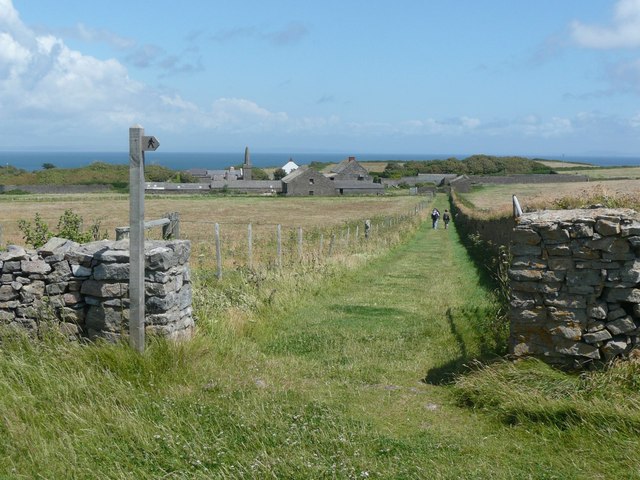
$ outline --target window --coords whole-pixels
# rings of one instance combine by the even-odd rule
[[[309,184],[312,185],[314,184],[314,180],[313,178],[309,178]]]
[[[309,193],[310,196],[313,196],[314,195],[314,191],[312,190],[310,190]]]

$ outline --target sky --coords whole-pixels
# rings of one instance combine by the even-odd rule
[[[216,152],[244,151],[245,145],[258,152],[445,154],[640,156],[640,0],[330,0],[316,1],[286,0],[112,0],[99,2],[83,0],[0,0],[0,150],[51,150],[128,151],[128,128],[137,124],[159,139],[161,151]]]

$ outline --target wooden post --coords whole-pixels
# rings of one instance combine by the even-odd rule
[[[144,351],[145,335],[145,296],[144,273],[145,258],[144,251],[144,157],[142,142],[144,130],[141,126],[135,125],[129,129],[130,164],[129,175],[129,184],[130,200],[129,204],[130,230],[130,263],[129,286],[130,309],[129,330],[129,342],[132,348],[141,353]]]
[[[173,239],[178,239],[180,236],[179,226],[180,224],[179,216],[179,212],[165,213],[165,217],[169,219],[169,223],[162,226],[162,235],[164,240]]]
[[[281,233],[281,226],[279,223],[277,226],[277,254],[276,263],[278,268],[282,268],[282,254]]]
[[[354,237],[356,242],[356,244],[359,238],[359,225],[356,225],[355,237]]]
[[[300,260],[302,260],[303,254],[303,231],[302,227],[298,227],[298,256]]]
[[[252,243],[252,223],[248,224],[248,268],[251,269],[253,268],[253,262]]]
[[[518,200],[515,194],[513,196],[512,194],[513,208],[513,214],[515,218],[522,216],[523,212],[520,205]]]
[[[220,279],[222,278],[222,263],[221,250],[220,229],[219,224],[215,222],[215,244],[216,248],[217,270],[217,278]]]

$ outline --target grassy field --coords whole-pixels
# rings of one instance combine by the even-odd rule
[[[216,283],[209,277],[196,274],[195,310],[199,329],[195,340],[178,345],[154,342],[141,357],[122,345],[78,346],[47,338],[43,342],[3,341],[0,367],[0,478],[236,478],[525,479],[640,478],[637,454],[639,423],[638,365],[614,366],[609,371],[577,377],[558,372],[536,362],[507,363],[500,361],[488,367],[464,368],[477,358],[490,359],[503,352],[504,331],[495,320],[499,304],[465,251],[455,230],[433,230],[426,224],[398,247],[350,271],[335,267],[318,276],[291,275],[281,278],[282,298],[273,304],[251,310],[237,294],[236,309],[248,309],[247,318],[216,315]],[[447,206],[443,197],[436,202],[441,210]]]
[[[161,218],[167,212],[180,212],[181,232],[184,238],[199,241],[211,238],[214,223],[225,225],[241,224],[245,230],[248,223],[272,226],[280,224],[288,228],[302,227],[306,229],[337,226],[370,217],[404,215],[423,199],[407,196],[315,197],[297,198],[293,197],[203,196],[147,196],[145,202],[145,219]],[[55,226],[60,216],[68,208],[83,217],[87,224],[98,220],[112,239],[115,234],[115,227],[128,225],[129,205],[128,195],[112,194],[93,194],[89,195],[4,195],[0,196],[0,223],[4,228],[4,242],[21,244],[21,237],[18,227],[18,219],[32,220],[37,212],[49,224]]]
[[[606,181],[581,182],[577,183],[486,185],[476,189],[469,193],[459,194],[466,200],[472,203],[478,211],[499,214],[507,214],[512,211],[512,195],[516,195],[523,209],[552,208],[554,204],[568,198],[598,199],[618,199],[621,204],[636,205],[640,204],[640,180],[611,180]]]
[[[581,169],[572,170],[572,169],[563,170],[559,173],[568,174],[585,175],[594,180],[628,179],[640,179],[640,167],[613,167],[601,168],[595,167],[593,168],[589,168],[585,170]]]

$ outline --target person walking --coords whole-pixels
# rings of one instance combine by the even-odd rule
[[[445,231],[448,227],[448,225],[451,219],[450,215],[447,209],[445,209],[444,213],[442,218],[443,218],[444,225]]]
[[[437,229],[437,227],[438,221],[440,217],[440,213],[438,209],[436,208],[434,208],[431,215],[432,221],[432,227],[433,229]]]

